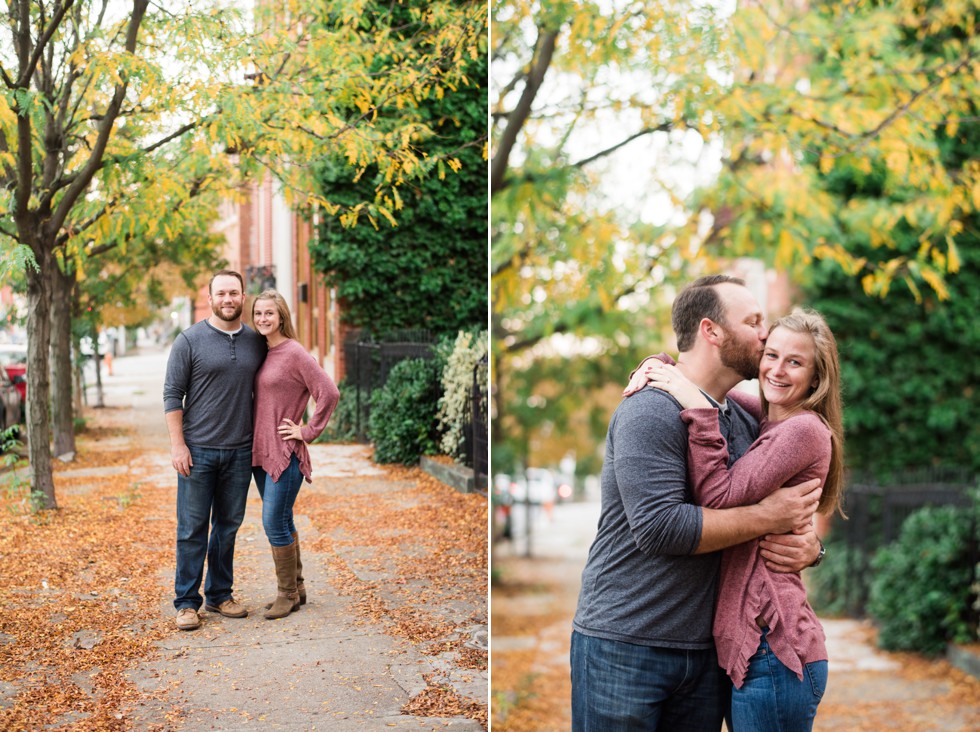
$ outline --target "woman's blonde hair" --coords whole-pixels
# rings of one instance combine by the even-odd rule
[[[256,303],[260,300],[270,300],[274,302],[280,319],[280,323],[279,330],[281,334],[290,339],[297,339],[297,335],[293,326],[289,308],[283,296],[276,289],[266,289],[257,295],[253,301],[252,306],[252,323],[254,326],[254,312]]]
[[[829,469],[818,508],[820,513],[829,513],[835,510],[846,519],[841,503],[844,486],[844,432],[843,428],[840,366],[836,341],[832,332],[822,315],[811,309],[801,308],[777,320],[770,328],[770,334],[778,328],[785,328],[791,332],[810,335],[814,344],[816,384],[801,406],[819,415],[831,431],[831,457]],[[762,398],[763,413],[768,410],[768,403],[763,393]]]

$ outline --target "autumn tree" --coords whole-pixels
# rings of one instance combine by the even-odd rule
[[[32,489],[45,496],[45,507],[56,507],[49,452],[49,347],[57,385],[69,383],[59,370],[68,368],[68,293],[87,259],[111,251],[122,260],[149,240],[169,245],[221,197],[233,196],[242,177],[260,169],[274,171],[299,205],[317,205],[324,215],[338,215],[350,226],[362,220],[393,217],[392,188],[402,181],[425,175],[435,162],[423,159],[413,143],[429,129],[413,110],[435,90],[452,88],[460,79],[459,67],[478,53],[487,11],[477,3],[434,2],[413,10],[425,31],[425,44],[362,32],[367,0],[356,0],[325,10],[320,3],[294,1],[256,12],[252,25],[231,5],[150,6],[148,0],[135,0],[129,5],[91,0],[8,0],[8,41],[0,45],[0,238],[26,270],[28,305],[28,427]],[[369,198],[344,208],[313,192],[309,165],[328,148],[357,168],[377,164],[383,182]],[[381,104],[398,106],[405,113],[395,120],[376,116]],[[372,68],[371,58],[382,51],[393,61],[387,69]]]
[[[710,6],[693,9],[686,2],[541,2],[494,2],[491,59],[491,260],[495,459],[513,447],[514,460],[524,461],[528,446],[507,441],[530,428],[564,423],[570,416],[566,403],[587,401],[612,378],[620,379],[624,363],[663,329],[663,321],[650,323],[651,292],[676,281],[693,252],[679,237],[688,235],[667,225],[697,178],[697,152],[718,126],[710,112],[725,89],[710,68],[717,61],[724,25]],[[575,383],[576,396],[569,395],[568,382],[560,379],[547,388],[532,379],[543,368],[557,374],[569,358],[583,356],[603,365],[584,370],[590,379]],[[679,147],[686,140],[696,143],[693,156]],[[554,349],[555,335],[564,337],[565,351]]]
[[[388,330],[424,328],[438,334],[449,334],[486,323],[487,311],[487,89],[488,57],[484,51],[465,63],[463,81],[448,93],[437,93],[420,103],[419,111],[432,132],[415,144],[426,157],[438,161],[434,173],[421,180],[404,182],[391,190],[398,216],[397,227],[387,220],[378,221],[376,226],[344,227],[336,217],[321,221],[318,237],[309,245],[316,265],[343,304],[342,317],[347,324],[379,333]],[[362,171],[352,170],[343,159],[324,161],[318,177],[321,193],[336,203],[354,203],[371,198],[383,180],[375,164]],[[425,4],[417,1],[377,20],[400,37],[417,35],[419,20],[410,17],[410,9]],[[378,114],[398,118],[397,108],[380,109]],[[375,63],[383,68],[388,61],[376,56]]]
[[[543,2],[498,2],[494,10],[492,193],[493,328],[496,428],[518,434],[514,414],[535,402],[538,421],[546,427],[565,411],[563,390],[529,378],[544,361],[577,356],[601,361],[646,339],[661,348],[664,320],[644,318],[659,289],[668,297],[680,276],[719,267],[719,258],[754,257],[800,281],[821,260],[858,279],[863,296],[885,296],[896,287],[946,297],[947,279],[962,259],[956,240],[980,200],[976,165],[946,168],[935,139],[937,127],[951,135],[974,114],[980,47],[972,7],[913,2],[796,4],[748,3],[729,11],[687,3],[617,2],[603,4]],[[883,166],[896,195],[885,201],[843,200],[824,185],[821,177],[841,163],[864,176]],[[672,163],[687,150],[703,154],[702,179]],[[893,233],[907,226],[916,249],[896,248]],[[604,163],[627,150],[631,162],[604,168]],[[630,357],[620,357],[611,378],[618,382]],[[645,207],[658,198],[664,201],[657,216]],[[577,385],[587,395],[605,383]],[[494,445],[507,443],[499,431]]]
[[[866,295],[885,296],[894,285],[916,292],[926,288],[945,298],[945,275],[958,269],[960,257],[955,239],[980,202],[980,169],[975,163],[952,169],[945,164],[936,134],[939,129],[952,138],[976,116],[973,101],[980,90],[980,41],[974,32],[976,9],[899,0],[890,3],[814,4],[803,8],[753,3],[739,8],[731,18],[733,81],[716,110],[724,130],[726,148],[718,181],[701,192],[693,205],[713,222],[703,246],[766,258],[776,268],[799,270],[815,259],[828,259],[859,278]],[[845,199],[826,185],[826,174],[835,169],[849,169],[858,181],[884,175],[888,185],[883,197]],[[892,234],[908,228],[921,245],[913,252],[896,250]],[[856,240],[872,245],[851,248]]]
[[[980,331],[975,322],[980,303],[980,214],[970,206],[928,210],[905,174],[879,158],[861,165],[852,157],[840,157],[822,169],[815,179],[821,190],[838,202],[834,209],[842,246],[855,258],[875,261],[881,248],[900,263],[895,270],[899,274],[884,297],[864,297],[866,290],[881,290],[865,268],[816,267],[806,285],[805,300],[825,314],[842,346],[842,373],[845,389],[848,464],[855,470],[892,476],[916,469],[953,466],[974,473],[980,468],[980,428],[975,419],[980,368],[974,355],[980,348]],[[936,166],[953,187],[969,181],[980,160],[980,110],[974,98],[964,98],[957,104],[955,124],[950,123],[950,112],[935,118],[928,144],[937,154]],[[944,24],[934,23],[941,6],[925,4],[905,17],[899,44],[922,56],[922,68],[936,68],[972,33],[973,17],[944,15]],[[910,277],[923,259],[946,272],[936,288]],[[861,223],[867,215],[852,215],[864,211],[876,211],[881,218],[895,216],[881,231],[872,231]],[[937,245],[946,256],[928,255]],[[956,214],[946,222],[941,219],[945,210]],[[814,151],[811,163],[819,167],[820,156]]]

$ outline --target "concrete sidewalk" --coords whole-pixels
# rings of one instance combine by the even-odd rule
[[[458,669],[451,653],[423,653],[422,648],[385,632],[384,626],[354,609],[358,598],[337,585],[335,567],[375,583],[383,594],[386,577],[371,575],[364,559],[372,547],[354,547],[343,541],[345,528],[316,525],[301,508],[326,495],[367,502],[404,493],[409,484],[391,478],[370,461],[368,448],[356,445],[311,445],[314,482],[302,487],[296,517],[310,602],[284,620],[268,621],[262,617],[263,605],[275,596],[275,578],[271,553],[261,525],[261,501],[253,487],[236,547],[235,597],[251,611],[249,617],[235,620],[202,611],[203,628],[192,632],[176,631],[158,644],[158,652],[130,673],[128,678],[151,695],[130,717],[131,729],[290,730],[456,729],[481,730],[479,722],[465,717],[433,718],[405,715],[401,709],[436,679],[462,697],[486,705],[488,698],[488,670]],[[162,390],[166,351],[146,351],[115,359],[111,378],[103,373],[105,405],[129,410],[132,426],[144,446],[129,467],[135,477],[146,486],[177,487],[162,410]],[[485,651],[487,642],[486,597],[447,600],[445,607],[431,608],[457,629],[451,640]],[[176,615],[172,605],[173,565],[160,568],[160,613],[169,619]],[[314,550],[328,541],[333,550],[330,556]],[[174,520],[171,515],[147,517],[151,520]]]

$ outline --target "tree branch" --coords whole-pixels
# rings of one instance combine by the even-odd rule
[[[673,123],[669,122],[665,122],[658,126],[645,128],[633,134],[621,141],[582,160],[572,163],[572,167],[578,168],[582,168],[589,164],[607,156],[611,154],[635,140],[646,135],[658,132],[670,132],[673,128]]]
[[[504,351],[511,354],[530,348],[548,336],[568,332],[584,319],[584,313],[580,313],[578,317],[574,322],[562,317],[546,332],[533,333],[505,345]],[[642,280],[638,277],[634,283],[614,294],[610,301],[614,303],[620,299],[635,292],[638,285]],[[605,315],[606,309],[598,302],[586,312],[589,317]],[[498,332],[493,335],[496,340],[503,341],[507,335]]]
[[[539,30],[539,36],[536,45],[536,52],[519,101],[509,116],[491,163],[490,180],[491,195],[503,189],[505,177],[510,157],[520,132],[530,115],[533,103],[553,58],[559,31],[553,30]]]
[[[38,40],[28,63],[20,69],[21,74],[14,86],[20,88],[28,88],[33,73],[43,52],[51,38],[60,25],[66,13],[74,4],[74,0],[67,0],[64,5],[56,4],[51,20]],[[26,8],[29,3],[23,2],[22,7]]]
[[[91,155],[77,177],[66,191],[57,208],[47,223],[48,230],[53,233],[60,230],[79,197],[87,188],[95,174],[103,164],[103,157],[118,114],[122,106],[128,86],[128,80],[124,79],[115,87],[112,99],[106,109],[105,116],[98,128],[98,136]],[[133,0],[133,11],[126,29],[125,51],[131,54],[135,52],[138,33],[148,5],[149,0]]]

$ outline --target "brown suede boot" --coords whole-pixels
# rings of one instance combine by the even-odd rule
[[[294,532],[290,535],[294,538],[294,545],[296,549],[296,582],[300,605],[307,604],[307,596],[304,581],[298,532]],[[267,611],[272,607],[273,603],[269,603],[264,606]]]
[[[296,549],[296,581],[299,598],[301,605],[307,604],[307,595],[305,587],[301,557],[299,537],[297,532],[293,532],[292,535]]]
[[[299,594],[296,589],[296,543],[282,547],[271,546],[275,565],[278,589],[276,599],[264,615],[265,619],[275,619],[284,617],[300,607]]]

